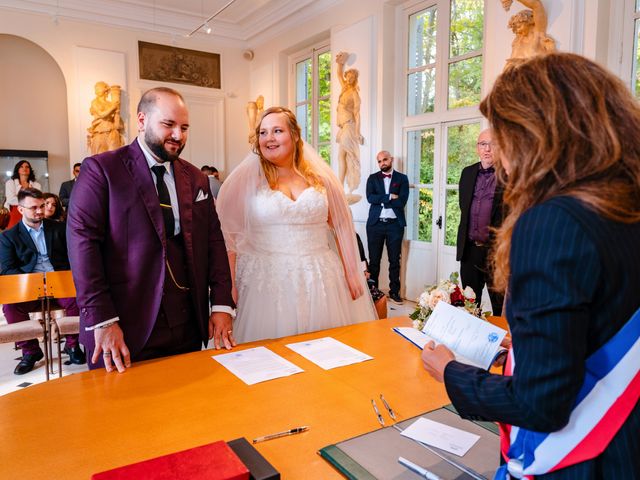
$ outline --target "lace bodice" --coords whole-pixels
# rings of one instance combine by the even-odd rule
[[[267,253],[306,255],[312,255],[328,249],[328,204],[326,195],[310,186],[300,194],[296,200],[292,200],[281,192],[267,188],[260,189],[253,199],[249,214],[252,222],[251,238],[250,242],[256,251]]]

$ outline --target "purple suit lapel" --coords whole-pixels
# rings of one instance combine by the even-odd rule
[[[163,231],[164,227],[164,223],[160,206],[156,190],[147,161],[136,139],[129,147],[129,155],[125,156],[123,160],[126,167],[133,179],[137,190],[148,213],[159,239],[164,243]]]
[[[185,241],[191,241],[192,221],[193,216],[192,211],[193,204],[191,178],[187,169],[185,162],[179,159],[173,163],[173,173],[174,175],[180,215],[180,225]]]

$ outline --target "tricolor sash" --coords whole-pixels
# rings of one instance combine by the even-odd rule
[[[506,463],[499,468],[493,480],[505,480],[511,478],[532,478],[597,457],[603,452],[633,410],[640,397],[640,308],[615,335],[587,359],[584,383],[579,392],[567,425],[557,432],[542,433],[500,423],[501,452]],[[515,366],[512,348],[505,364],[505,375],[511,375]]]

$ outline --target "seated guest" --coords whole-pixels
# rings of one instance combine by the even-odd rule
[[[421,354],[426,371],[445,384],[449,398],[463,419],[500,421],[503,464],[494,478],[579,479],[640,479],[640,410],[638,381],[640,377],[640,253],[640,106],[624,83],[595,63],[573,54],[559,53],[530,58],[505,70],[479,108],[490,122],[499,160],[496,174],[505,183],[504,198],[509,212],[497,234],[494,258],[496,286],[507,287],[506,314],[513,339],[504,377],[457,361],[445,346],[428,343]]]
[[[66,215],[63,208],[60,200],[58,196],[52,193],[44,193],[43,196],[45,203],[44,217],[49,220],[63,222],[66,220]]]
[[[370,294],[373,301],[379,319],[387,318],[387,302],[385,294],[376,286],[374,281],[370,277],[370,273],[368,267],[368,262],[366,256],[364,247],[360,237],[356,232],[356,237],[361,261],[363,264],[363,268],[369,289]]]
[[[65,223],[51,221],[44,218],[45,202],[41,191],[31,188],[24,188],[17,193],[18,207],[23,219],[13,227],[0,234],[0,275],[8,275],[38,272],[46,272],[70,269],[67,251]],[[32,370],[36,362],[43,358],[43,353],[38,344],[37,338],[29,341],[18,342],[18,347],[22,349],[22,359],[13,372],[17,375],[22,375]],[[12,324],[29,319],[29,312],[40,311],[40,301],[18,303],[3,305],[3,310],[8,323]],[[85,355],[78,342],[78,335],[67,335],[64,352],[69,355],[71,363],[82,364],[86,363]],[[57,304],[66,310],[67,315],[76,316],[80,314],[74,298],[57,299]]]

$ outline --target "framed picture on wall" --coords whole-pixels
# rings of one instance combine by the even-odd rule
[[[138,45],[140,78],[150,80],[165,82],[185,84],[203,87],[221,89],[220,54],[199,51],[139,41]]]

